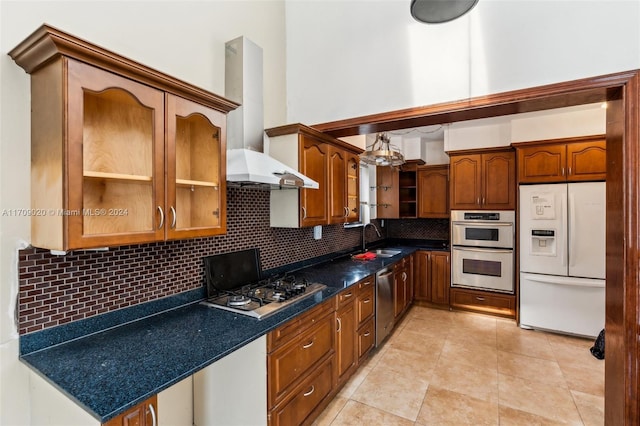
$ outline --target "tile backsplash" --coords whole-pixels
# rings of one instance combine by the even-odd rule
[[[269,227],[269,190],[232,187],[227,190],[227,234],[222,236],[117,247],[104,251],[76,251],[63,256],[54,256],[47,250],[32,248],[19,250],[19,334],[26,334],[199,288],[204,285],[203,257],[210,255],[256,247],[260,249],[263,270],[271,269],[359,246],[361,242],[361,228],[344,229],[342,225],[323,226],[322,240],[314,240],[312,228],[293,229]],[[448,237],[448,220],[388,220],[384,229],[389,237],[440,239]],[[367,233],[368,243],[379,239],[370,229]]]
[[[25,334],[202,287],[204,283],[202,258],[209,255],[256,247],[260,248],[263,271],[358,246],[361,242],[361,228],[345,229],[340,225],[324,226],[322,240],[313,240],[313,228],[291,229],[269,227],[269,190],[231,187],[227,191],[227,234],[222,236],[117,247],[104,251],[80,251],[54,257],[48,250],[30,248],[19,251],[19,334]],[[376,240],[376,236],[368,233],[368,241]]]

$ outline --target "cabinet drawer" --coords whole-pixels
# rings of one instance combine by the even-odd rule
[[[374,314],[375,306],[374,290],[373,286],[365,288],[358,296],[357,301],[357,321],[359,327]]]
[[[327,314],[335,310],[335,305],[332,298],[320,304],[303,314],[291,320],[274,330],[268,333],[267,338],[267,352],[269,353],[278,347],[284,344],[297,336],[302,332],[315,324]]]
[[[299,379],[303,378],[308,370],[324,358],[333,353],[335,334],[335,323],[333,314],[329,314],[323,318],[313,327],[288,343],[282,346],[268,356],[268,373],[269,406],[273,406],[290,392],[292,387]]]
[[[375,346],[375,323],[374,318],[369,319],[363,326],[359,328],[358,333],[358,359],[362,360],[365,355]]]
[[[515,295],[509,295],[462,289],[453,288],[451,291],[451,307],[465,310],[469,310],[512,318],[515,318]]]
[[[361,292],[368,288],[374,288],[375,277],[374,276],[370,276],[364,279],[363,279],[357,283],[358,288]]]
[[[354,285],[340,292],[337,296],[337,309],[339,309],[345,305],[355,300],[358,292],[358,287]]]
[[[274,426],[283,425],[283,426],[303,424],[316,407],[328,396],[332,389],[333,369],[332,359],[330,359],[310,374],[295,390],[291,399],[284,402],[270,413],[269,418],[269,425]]]

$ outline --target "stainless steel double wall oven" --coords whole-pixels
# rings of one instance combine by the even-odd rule
[[[467,211],[455,210],[451,212],[452,276],[451,286],[511,293],[514,293],[514,253],[515,211]]]

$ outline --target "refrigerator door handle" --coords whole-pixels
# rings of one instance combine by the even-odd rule
[[[571,256],[572,253],[575,253],[576,248],[575,246],[576,236],[575,234],[576,230],[575,197],[573,193],[569,190],[568,199],[569,220],[568,233],[568,241],[569,265],[570,267],[575,266],[575,260],[576,256]]]
[[[584,287],[605,288],[605,280],[573,278],[528,274],[522,274],[522,280],[542,283],[547,284],[554,284],[579,287]]]
[[[566,202],[567,196],[566,197],[567,191],[565,184],[565,193],[564,198],[561,202],[561,209],[562,221],[560,225],[565,228],[564,232],[565,236],[565,240],[559,245],[559,250],[562,250],[560,255],[562,260],[562,267],[568,267],[567,262],[568,264],[568,247],[567,234],[570,234],[567,228],[568,227],[567,208]]]

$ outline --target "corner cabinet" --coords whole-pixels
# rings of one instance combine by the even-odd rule
[[[438,165],[436,166],[424,166],[418,167],[417,176],[418,200],[418,218],[450,218],[449,199],[449,165]]]
[[[418,206],[420,202],[420,196],[418,182],[418,170],[420,166],[424,165],[424,160],[407,160],[401,167],[379,166],[376,169],[377,219],[388,218],[414,218],[418,217]]]
[[[31,129],[32,244],[37,247],[60,251],[141,243],[173,239],[218,235],[226,232],[226,114],[238,105],[46,25],[40,28],[8,54],[31,76]]]
[[[514,210],[516,206],[516,165],[515,154],[512,149],[483,150],[481,154],[476,151],[450,152],[450,210]]]
[[[272,227],[298,228],[343,223],[356,222],[360,219],[359,186],[359,154],[362,150],[357,147],[329,136],[302,124],[294,124],[265,130],[269,140],[269,155],[317,182],[319,189],[302,188],[298,190],[286,189],[273,189],[271,193],[271,206],[270,223]]]
[[[518,165],[518,183],[546,183],[592,181],[602,181],[606,179],[606,142],[604,134],[588,137],[583,137],[511,144],[516,148]]]

